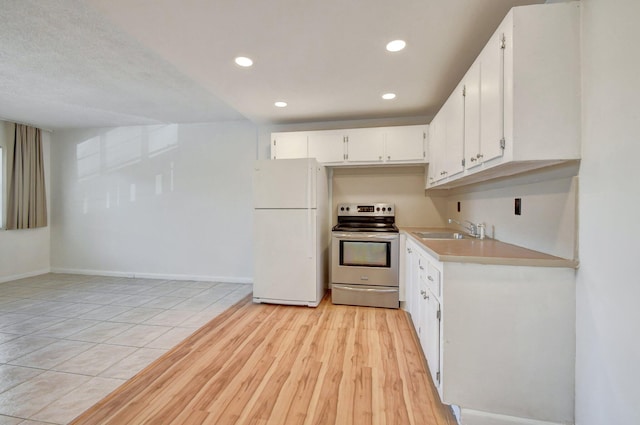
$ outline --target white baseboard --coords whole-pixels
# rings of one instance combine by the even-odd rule
[[[78,274],[83,275],[102,276],[117,277],[136,278],[159,279],[187,281],[198,281],[249,284],[253,284],[253,279],[248,277],[211,276],[207,275],[166,274],[156,273],[130,272],[102,270],[82,269],[60,268],[51,268],[51,273]]]
[[[464,425],[559,425],[566,424],[566,422],[551,422],[531,419],[498,414],[462,408],[461,411],[461,423]]]
[[[12,275],[8,276],[0,277],[0,283],[26,278],[37,276],[48,273],[52,270],[49,268],[45,268],[47,269],[43,269],[29,272],[16,275]]]

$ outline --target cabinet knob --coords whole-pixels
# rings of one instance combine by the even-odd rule
[[[382,160],[382,156],[379,156],[379,160]]]
[[[433,282],[434,281],[433,277],[429,275],[427,278],[428,280]]]
[[[472,162],[476,161],[477,159],[475,157],[471,157],[470,160]]]
[[[387,156],[387,160],[391,160],[391,157],[389,156]]]
[[[479,153],[478,153],[476,157],[479,159],[483,157],[483,155]]]

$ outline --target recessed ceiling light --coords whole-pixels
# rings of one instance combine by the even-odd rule
[[[390,100],[395,98],[396,96],[396,94],[394,93],[386,93],[382,95],[382,98],[386,100]]]
[[[283,101],[276,101],[274,104],[276,107],[283,108],[287,106],[287,103]]]
[[[386,45],[386,49],[391,52],[396,52],[401,50],[405,48],[406,44],[407,43],[403,40],[393,40]]]
[[[235,63],[240,66],[243,67],[249,67],[253,65],[253,61],[250,58],[246,57],[236,57],[235,59]]]

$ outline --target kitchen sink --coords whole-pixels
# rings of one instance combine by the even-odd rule
[[[455,232],[414,232],[414,234],[420,238],[425,239],[449,239],[453,240],[462,239],[466,237],[461,233]]]

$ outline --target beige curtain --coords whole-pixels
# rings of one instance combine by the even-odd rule
[[[7,219],[6,228],[10,230],[43,227],[47,225],[47,210],[45,189],[44,166],[40,129],[20,124],[15,124],[15,132],[14,143],[9,145],[7,160],[8,171],[7,200]]]

